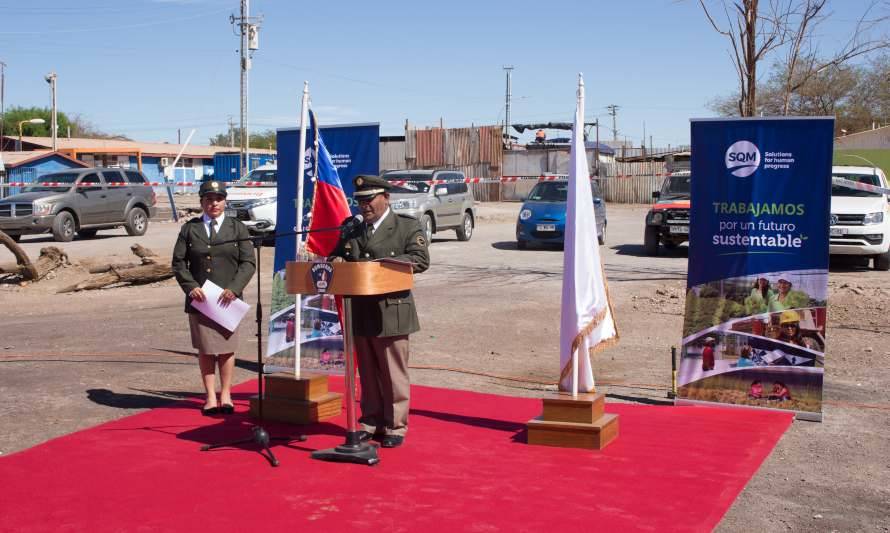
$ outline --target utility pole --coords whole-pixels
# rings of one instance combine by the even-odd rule
[[[505,108],[505,115],[504,142],[507,146],[511,146],[510,131],[510,125],[511,119],[510,115],[511,97],[511,75],[514,67],[511,65],[502,66],[506,73],[506,85]]]
[[[240,18],[230,14],[230,23],[239,27],[236,35],[240,35],[240,133],[241,175],[245,175],[250,169],[249,152],[248,99],[248,72],[251,66],[251,60],[252,52],[258,49],[258,31],[262,17],[250,17],[249,10],[249,0],[241,0]]]
[[[230,139],[230,147],[234,147],[235,145],[235,135],[234,122],[232,117],[231,114],[228,118],[228,122]]]
[[[594,153],[595,157],[595,172],[597,177],[600,178],[599,167],[599,145],[600,141],[599,136],[599,119],[597,119],[595,125],[596,130],[595,147]]]
[[[6,64],[0,60],[0,139],[5,133],[4,127],[5,105],[5,70]],[[0,151],[2,151],[2,140],[0,140]]]
[[[57,117],[57,96],[56,86],[57,76],[54,71],[45,76],[45,80],[50,84],[52,109],[51,124],[52,150],[55,152],[57,149],[57,136],[58,132]]]
[[[606,106],[606,108],[612,117],[612,125],[613,141],[618,141],[617,132],[616,119],[617,111],[620,107],[614,104]]]

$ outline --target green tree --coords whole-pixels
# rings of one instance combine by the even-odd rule
[[[47,137],[51,136],[51,122],[52,114],[50,108],[27,107],[21,107],[13,106],[6,110],[3,117],[2,128],[2,134],[10,136],[18,136],[18,123],[22,121],[38,118],[45,120],[43,124],[34,124],[26,123],[22,125],[22,132],[24,136],[32,136]],[[60,135],[65,134],[71,123],[67,115],[63,112],[57,112],[58,130]]]
[[[269,129],[262,131],[250,132],[249,143],[251,148],[274,149],[277,147],[276,140],[277,135],[275,129]],[[211,146],[231,146],[236,149],[240,147],[241,139],[240,128],[234,127],[227,132],[210,137],[209,142]]]
[[[38,118],[45,120],[43,124],[34,124],[26,123],[22,125],[22,136],[51,137],[51,117],[52,113],[50,108],[27,107],[13,106],[7,110],[3,116],[1,134],[13,137],[18,137],[18,122]],[[106,133],[100,130],[79,114],[69,115],[65,112],[57,111],[58,137],[67,137],[70,127],[70,136],[80,138],[92,138],[126,140],[131,140],[123,135]]]

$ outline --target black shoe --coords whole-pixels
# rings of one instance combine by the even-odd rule
[[[402,445],[404,441],[404,437],[399,435],[385,435],[381,440],[381,447],[386,448],[393,448],[398,447]]]
[[[220,411],[219,407],[215,406],[214,407],[206,408],[202,408],[201,412],[203,416],[212,416],[218,414]]]
[[[359,442],[366,442],[370,440],[371,440],[373,435],[369,432],[367,431],[361,430],[357,432],[359,437]]]
[[[220,412],[225,415],[229,415],[234,413],[234,405],[230,404],[222,404],[220,408]]]

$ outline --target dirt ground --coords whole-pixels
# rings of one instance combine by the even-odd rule
[[[200,393],[201,387],[183,313],[182,293],[173,280],[149,285],[58,295],[55,291],[85,278],[90,264],[131,261],[129,246],[137,242],[167,256],[170,252],[179,225],[155,220],[144,237],[128,237],[123,230],[101,232],[96,239],[62,244],[73,264],[41,282],[25,286],[0,282],[0,453],[9,454],[74,431]],[[796,421],[723,519],[719,531],[794,530],[845,531],[890,531],[890,353],[890,274],[846,263],[831,264],[823,423]],[[530,397],[554,386],[558,372],[558,329],[562,255],[557,249],[516,250],[513,232],[519,204],[493,203],[479,205],[479,223],[471,242],[458,242],[451,231],[432,240],[432,269],[416,278],[416,296],[423,330],[412,337],[412,381],[420,384]],[[687,257],[686,246],[651,259],[642,252],[644,206],[608,205],[608,242],[602,249],[621,338],[618,345],[595,356],[594,367],[598,383],[610,401],[664,404],[670,384],[670,346],[680,344]],[[256,338],[242,334],[236,381],[249,380],[256,370]],[[268,303],[273,249],[264,247],[261,283],[264,302]],[[21,244],[33,256],[53,241],[46,236],[25,237]],[[245,292],[247,302],[255,302],[256,277]],[[11,254],[0,248],[0,263],[12,260]],[[665,498],[707,497],[703,495],[673,494]]]

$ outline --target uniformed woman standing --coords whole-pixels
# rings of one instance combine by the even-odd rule
[[[225,216],[226,189],[224,182],[210,181],[201,185],[199,192],[203,215],[188,221],[182,227],[173,251],[172,269],[180,286],[186,294],[185,310],[188,314],[192,345],[199,353],[199,366],[207,398],[201,412],[206,416],[218,413],[229,414],[234,412],[231,391],[235,352],[238,346],[240,326],[232,333],[190,306],[191,300],[204,301],[205,295],[201,287],[208,280],[224,289],[218,301],[223,305],[227,305],[242,293],[256,270],[252,244],[247,240],[221,244],[225,241],[250,238],[246,225],[234,218]],[[215,358],[219,368],[221,388],[219,402],[216,397]]]

